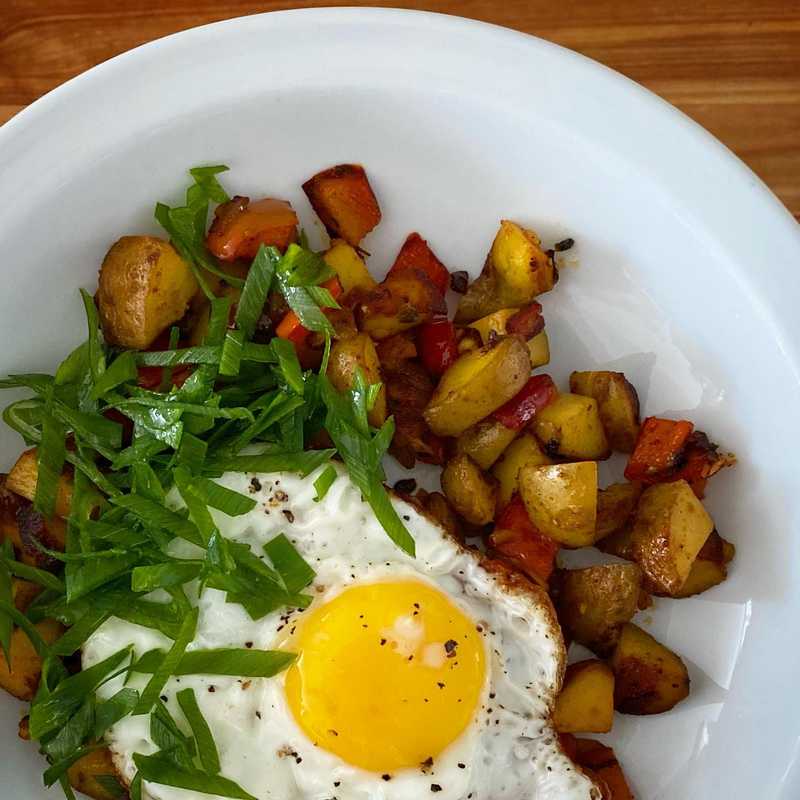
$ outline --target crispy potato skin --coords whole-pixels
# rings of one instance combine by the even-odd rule
[[[579,547],[593,543],[595,530],[597,501],[597,464],[593,462],[575,462],[546,466],[523,466],[519,474],[520,493],[532,522],[541,532],[568,547]]]
[[[498,510],[504,507],[511,501],[513,494],[519,490],[519,473],[521,468],[526,465],[539,466],[552,464],[553,460],[544,452],[538,441],[532,434],[525,432],[513,441],[508,446],[492,468],[492,473],[499,483],[498,494]]]
[[[481,469],[489,470],[516,437],[519,431],[508,428],[496,419],[488,418],[470,427],[459,436],[456,443],[456,454],[467,454]]]
[[[189,303],[199,287],[189,266],[169,243],[159,238],[147,236],[126,236],[117,241],[109,250],[100,269],[97,296],[99,316],[106,341],[110,344],[133,349],[147,349],[163,330],[183,317]]]
[[[613,723],[614,705],[614,674],[605,662],[594,659],[590,659],[571,664],[567,667],[561,692],[557,698],[552,717],[554,728],[560,733],[592,732],[603,733],[610,731]]]
[[[42,661],[25,633],[20,628],[14,628],[11,639],[11,670],[3,654],[0,650],[0,687],[19,699],[28,701],[33,698],[37,690],[41,673]],[[63,626],[55,620],[47,619],[35,624],[35,627],[46,643],[51,644],[60,637],[64,630]]]
[[[597,518],[595,542],[613,534],[625,527],[631,520],[642,492],[642,484],[624,482],[610,485],[605,489],[599,491],[598,495]]]
[[[615,708],[622,713],[641,715],[657,714],[669,710],[689,695],[689,676],[683,661],[673,652],[658,642],[650,635],[632,623],[626,623],[622,629],[619,640],[609,663],[615,675]]]
[[[573,640],[588,647],[601,656],[607,656],[616,645],[622,625],[631,620],[636,613],[642,578],[641,568],[634,564],[621,564],[617,563],[563,571],[560,576],[557,604],[560,623]]]
[[[379,206],[363,167],[355,164],[341,164],[319,172],[302,185],[304,191],[331,238],[341,238],[354,247],[358,247],[361,241],[380,221],[381,215]]]
[[[368,270],[363,260],[355,248],[342,239],[334,239],[327,251],[323,254],[323,258],[330,267],[335,270],[345,293],[349,292],[353,289],[359,289],[367,291],[373,289],[377,283]]]
[[[38,481],[38,455],[36,447],[23,452],[19,457],[6,478],[5,488],[26,499],[33,501]],[[73,486],[73,480],[71,472],[65,470],[60,479],[57,490],[56,507],[56,515],[65,518],[69,516],[71,506]]]
[[[459,304],[455,319],[456,324],[466,324],[499,310],[513,306],[520,306],[533,300],[536,296],[552,289],[558,277],[552,257],[542,250],[539,238],[534,232],[508,220],[503,220],[494,241],[481,274],[471,285]]]
[[[90,752],[74,763],[68,770],[67,774],[71,786],[94,800],[119,800],[118,796],[111,793],[97,780],[97,776],[110,776],[118,779],[118,774],[110,751],[107,747]]]
[[[373,339],[382,340],[446,314],[446,307],[443,297],[423,271],[412,268],[390,275],[380,284],[371,290],[364,292],[356,291],[357,301],[354,310],[360,329],[370,335]]]
[[[441,476],[442,489],[447,499],[459,515],[472,524],[483,525],[493,521],[496,504],[496,483],[493,478],[487,476],[469,456],[462,454],[450,460],[445,467]]]
[[[434,433],[445,436],[458,436],[471,426],[483,419],[517,394],[529,377],[530,371],[528,351],[522,338],[511,336],[499,340],[494,346],[487,345],[459,357],[440,379],[432,398],[425,411],[425,418]]]
[[[619,452],[629,453],[633,451],[638,434],[640,424],[639,415],[639,399],[635,388],[628,382],[623,373],[607,371],[593,371],[579,372],[575,371],[570,375],[570,391],[575,394],[592,397],[597,401],[600,418],[612,449]]]
[[[382,381],[379,362],[374,343],[364,332],[352,337],[335,341],[331,349],[328,373],[330,380],[340,392],[352,387],[356,371],[360,367],[367,384],[376,384]],[[386,419],[387,415],[386,388],[382,386],[374,405],[368,415],[369,423],[375,427],[380,427]]]
[[[653,590],[672,596],[680,591],[687,579],[694,561],[714,527],[713,522],[685,480],[649,486],[642,494],[631,533],[630,557],[641,566]]]
[[[537,413],[533,423],[534,432],[548,454],[552,456],[575,460],[604,460],[610,456],[610,448],[600,418],[596,400],[576,394],[564,393],[559,395],[548,405]]]

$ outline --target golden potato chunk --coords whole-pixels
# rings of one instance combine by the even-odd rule
[[[576,394],[591,397],[597,401],[600,418],[606,433],[611,448],[616,451],[628,453],[633,452],[640,425],[638,395],[634,387],[628,382],[623,373],[606,371],[587,371],[585,372],[573,372],[570,377],[570,391]]]
[[[459,357],[443,374],[424,413],[425,419],[433,432],[443,436],[458,436],[471,426],[483,419],[517,394],[526,382],[530,374],[529,356],[524,342],[520,337],[511,336],[502,339],[493,345],[487,345]]]
[[[455,319],[456,324],[466,324],[499,310],[528,303],[536,296],[552,289],[558,278],[552,257],[542,250],[540,239],[534,232],[508,220],[503,219],[480,276],[470,287],[459,303]]]
[[[685,665],[679,656],[658,642],[649,634],[632,623],[626,623],[623,627],[616,647],[609,663],[615,675],[614,701],[616,710],[624,713],[640,715],[658,714],[669,710],[689,695],[689,677]]]
[[[493,467],[492,472],[499,484],[498,491],[498,508],[501,509],[509,503],[514,493],[519,491],[519,471],[525,465],[538,466],[553,464],[553,460],[544,452],[537,439],[531,433],[524,433],[508,446]]]
[[[531,521],[540,532],[568,547],[579,547],[591,544],[594,538],[597,504],[597,464],[592,461],[546,466],[523,466],[519,474],[520,492]]]
[[[42,661],[26,634],[20,628],[15,628],[11,637],[10,653],[11,669],[4,655],[0,650],[0,687],[21,700],[32,700],[38,687],[41,674]],[[47,644],[51,644],[59,638],[65,628],[55,620],[47,619],[35,624],[35,628]]]
[[[563,686],[557,698],[552,717],[553,725],[558,733],[592,732],[601,733],[611,731],[614,711],[614,672],[602,661],[591,659],[569,665],[566,670]]]
[[[727,577],[727,565],[733,558],[735,554],[735,548],[731,543],[725,540],[714,530],[709,536],[692,565],[688,578],[681,588],[673,597],[684,598],[701,593],[723,582]]]
[[[109,749],[102,748],[88,753],[73,764],[68,770],[67,775],[71,786],[94,800],[119,800],[121,794],[110,791],[109,785],[103,779],[113,779],[118,780],[118,774]]]
[[[564,571],[561,576],[557,605],[559,620],[565,631],[573,640],[588,647],[601,656],[607,655],[615,647],[622,625],[632,619],[637,610],[642,576],[641,570],[636,564],[621,564],[617,563]]]
[[[329,249],[323,254],[323,258],[328,265],[337,272],[344,294],[355,288],[369,290],[375,287],[377,283],[368,270],[366,265],[355,248],[342,239],[336,239],[331,242]]]
[[[467,454],[481,469],[488,470],[497,460],[516,437],[518,431],[507,427],[497,419],[488,418],[470,427],[459,436],[456,443],[456,454]]]
[[[642,489],[641,483],[615,483],[598,492],[597,521],[595,540],[596,542],[620,530],[630,522],[635,511]]]
[[[542,331],[527,342],[531,363],[533,369],[546,365],[550,362],[550,353],[549,340],[546,331]]]
[[[336,340],[331,349],[327,374],[335,388],[342,392],[351,388],[355,379],[356,368],[361,369],[367,384],[382,383],[380,365],[374,343],[367,334],[361,333],[349,338]],[[369,424],[379,428],[387,418],[386,388],[382,386],[374,404],[368,415]]]
[[[514,316],[519,310],[517,307],[499,310],[471,322],[468,327],[475,330],[479,333],[484,344],[488,344],[495,338],[506,335],[508,320]]]
[[[597,403],[594,399],[575,394],[565,393],[559,395],[549,404],[538,412],[533,423],[534,432],[548,454],[573,460],[602,460],[610,457],[610,450],[600,418]]]
[[[147,236],[125,236],[112,245],[104,260],[99,273],[97,299],[100,321],[106,341],[113,345],[140,350],[148,348],[163,330],[183,317],[190,302],[198,289],[198,284],[189,266],[169,243],[159,238]]]
[[[469,456],[462,454],[450,460],[442,471],[441,478],[442,489],[447,499],[459,515],[472,524],[483,525],[493,521],[496,504],[496,484],[493,478],[486,476]]]
[[[671,596],[679,591],[687,580],[691,567],[713,528],[713,522],[685,479],[669,483],[656,484],[647,488],[641,496],[631,534],[630,547],[630,557],[641,566],[648,580],[656,590]]]
[[[6,481],[6,488],[14,493],[31,501],[34,501],[38,479],[38,455],[36,447],[22,453],[8,474]],[[69,516],[71,506],[73,486],[73,479],[70,472],[65,471],[58,482],[55,512],[57,516],[64,518]]]

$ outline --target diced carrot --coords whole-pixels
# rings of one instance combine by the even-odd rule
[[[298,217],[288,202],[271,198],[251,202],[247,197],[238,196],[216,208],[214,220],[206,238],[206,245],[213,255],[223,261],[232,261],[239,258],[250,259],[254,258],[261,244],[277,247],[281,252],[297,239]]]
[[[532,523],[520,495],[516,493],[497,517],[494,530],[489,539],[489,545],[498,553],[507,558],[531,578],[546,586],[554,568],[556,555],[559,549],[559,544],[539,531]]]
[[[449,271],[435,255],[426,241],[416,231],[408,236],[400,250],[388,274],[397,273],[410,268],[422,269],[443,296],[446,293],[450,279]]]
[[[640,481],[646,483],[654,483],[663,480],[663,476],[679,464],[694,427],[692,423],[684,420],[680,421],[649,417],[642,424],[636,443],[625,470],[625,477],[631,481]]]

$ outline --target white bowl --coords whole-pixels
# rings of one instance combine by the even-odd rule
[[[95,287],[97,266],[110,243],[123,233],[158,231],[151,216],[154,200],[178,201],[190,165],[224,162],[232,167],[225,184],[243,195],[271,194],[291,200],[309,229],[315,224],[299,183],[320,168],[347,160],[366,164],[385,218],[366,243],[374,270],[385,271],[406,232],[420,230],[448,266],[477,272],[501,216],[529,223],[549,242],[573,235],[578,244],[556,290],[542,298],[553,348],[553,375],[562,382],[572,368],[610,367],[624,370],[640,391],[645,412],[687,416],[740,457],[740,465],[713,480],[707,503],[722,533],[739,551],[727,583],[693,600],[659,601],[644,622],[691,665],[692,695],[673,712],[648,719],[618,715],[611,737],[638,798],[784,800],[800,797],[800,696],[793,681],[800,665],[797,618],[800,613],[800,499],[796,463],[800,447],[800,228],[765,186],[724,147],[672,107],[614,72],[552,44],[503,29],[451,17],[395,11],[325,9],[248,17],[185,32],[139,48],[90,71],[38,101],[0,129],[0,229],[6,290],[0,298],[3,339],[0,372],[50,369],[85,334],[77,286]],[[21,706],[5,696],[0,701],[0,795],[17,799],[42,797],[41,764],[34,747],[15,738]],[[22,443],[6,431],[0,440],[4,462],[10,465]]]

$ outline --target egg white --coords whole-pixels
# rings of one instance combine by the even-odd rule
[[[174,697],[181,688],[192,687],[217,744],[223,773],[261,800],[415,800],[429,796],[442,800],[568,800],[600,797],[597,787],[562,754],[548,720],[563,668],[563,643],[549,607],[535,591],[521,591],[483,563],[480,556],[459,546],[413,506],[397,498],[392,499],[416,542],[416,558],[408,557],[392,543],[343,470],[321,502],[315,502],[314,473],[304,479],[286,472],[267,475],[224,474],[219,483],[259,500],[253,512],[234,518],[212,511],[223,535],[248,544],[259,554],[264,543],[283,531],[317,573],[310,591],[316,604],[327,601],[352,584],[407,577],[429,582],[445,593],[481,628],[487,650],[487,679],[475,718],[459,739],[435,758],[432,768],[403,770],[393,774],[390,780],[350,765],[311,742],[296,723],[283,693],[284,676],[252,680],[211,676],[171,677],[162,693],[174,718],[183,720]],[[280,610],[254,622],[239,604],[225,602],[223,593],[206,587],[199,599],[199,624],[189,650],[225,647],[275,648],[303,612]],[[172,642],[156,631],[111,618],[90,637],[83,649],[83,663],[86,668],[131,643],[137,656],[154,648],[167,649]],[[123,781],[129,782],[136,772],[132,753],[155,753],[147,716],[125,718],[111,729],[106,737]],[[207,800],[209,795],[146,783],[143,794],[153,800]],[[103,686],[99,693],[106,698],[121,688],[122,677]],[[148,677],[136,675],[128,685],[142,689]]]

